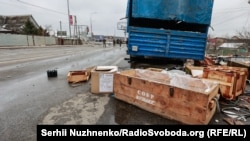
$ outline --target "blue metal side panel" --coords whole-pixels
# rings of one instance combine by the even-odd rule
[[[142,28],[130,27],[130,30],[128,46],[128,54],[132,56],[139,56],[156,57],[171,58],[184,59],[188,59],[203,60],[204,58],[205,51],[206,45],[206,34],[204,33],[200,33],[183,31],[163,30],[159,30],[146,28]],[[134,50],[134,48],[136,48],[139,50]]]
[[[189,59],[204,60],[206,45],[207,34],[201,33],[197,33],[179,32],[171,31],[171,35],[169,43],[169,48],[167,57],[174,58],[184,58]]]
[[[213,0],[133,0],[132,7],[132,17],[137,18],[148,18],[152,19],[169,20],[183,21],[188,23],[192,23],[205,24],[210,25],[212,14]]]

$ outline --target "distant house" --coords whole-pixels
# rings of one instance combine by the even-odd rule
[[[248,51],[247,50],[244,45],[246,44],[243,43],[224,43],[218,47],[219,53],[222,55],[246,55]]]
[[[0,27],[0,33],[14,33],[14,32],[10,30],[4,29]]]
[[[225,39],[216,37],[217,38],[208,38],[207,41],[207,52],[210,53],[215,53],[215,52],[218,48],[218,47],[224,43]]]
[[[220,45],[219,48],[223,48],[234,49],[239,48],[244,46],[244,43],[224,43]]]
[[[20,33],[22,32],[26,22],[29,20],[31,21],[36,28],[39,28],[39,26],[35,20],[32,15],[11,15],[13,16],[0,15],[0,33]]]

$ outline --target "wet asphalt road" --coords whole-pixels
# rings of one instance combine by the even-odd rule
[[[120,64],[121,68],[126,66],[121,66],[125,55],[125,48],[120,49],[119,47],[115,48],[111,47],[104,48],[100,45],[94,45],[90,44],[82,46],[58,47],[47,47],[8,49],[0,49],[0,99],[0,141],[36,141],[36,125],[41,123],[50,124],[87,124],[106,123],[106,118],[102,122],[100,119],[106,109],[112,109],[112,107],[106,106],[111,98],[109,95],[92,95],[90,92],[89,82],[83,83],[79,86],[74,86],[69,85],[66,78],[68,71],[73,70],[80,70],[88,67],[102,65],[116,65]],[[58,76],[54,78],[47,78],[47,70],[54,70],[55,68],[58,72]],[[115,123],[115,121],[110,118],[107,123],[110,124]],[[114,117],[112,113],[110,117]]]
[[[104,65],[117,65],[120,70],[129,69],[129,65],[124,59],[126,56],[126,48],[112,47],[104,48],[100,45],[87,44],[82,46],[68,46],[30,48],[12,49],[0,49],[0,119],[0,141],[36,141],[36,125],[41,124],[129,124],[144,124],[142,125],[161,124],[167,125],[174,124],[181,124],[176,121],[169,120],[141,109],[134,106],[118,100],[114,98],[113,94],[94,94],[90,93],[90,81],[81,83],[79,85],[73,86],[68,83],[66,77],[68,72],[72,70],[78,70],[93,66]],[[227,124],[221,120],[223,115],[217,112],[209,124]],[[46,70],[56,69],[58,72],[58,76],[54,78],[48,78]]]

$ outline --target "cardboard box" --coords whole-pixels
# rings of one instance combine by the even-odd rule
[[[132,69],[119,72],[114,74],[114,92],[115,98],[126,102],[136,106],[145,110],[159,115],[163,117],[177,121],[186,124],[202,124],[200,125],[208,124],[212,118],[216,110],[217,99],[218,95],[219,85],[217,82],[204,80],[187,76],[175,74],[175,75],[170,74],[166,74],[159,72],[148,70],[136,69]]]
[[[118,70],[118,67],[116,66],[98,66],[93,69],[92,68],[91,75],[91,93],[95,94],[104,93],[113,93],[113,82],[114,72],[115,74]]]

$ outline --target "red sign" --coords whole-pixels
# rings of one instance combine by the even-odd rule
[[[70,25],[73,25],[73,16],[71,15],[69,15],[69,19]]]

